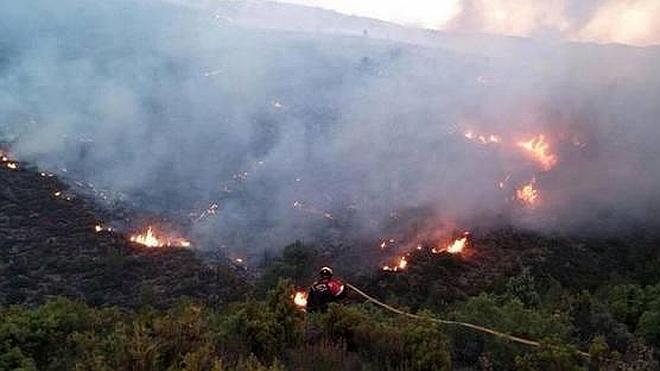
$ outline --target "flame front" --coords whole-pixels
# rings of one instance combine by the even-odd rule
[[[144,234],[134,235],[136,236],[131,236],[130,241],[138,243],[144,245],[148,247],[161,247],[165,245],[154,235],[151,225]]]
[[[543,170],[547,171],[553,168],[558,163],[558,156],[550,152],[550,145],[545,141],[545,137],[543,135],[539,135],[527,141],[522,141],[517,143],[518,146],[523,149],[540,165]]]
[[[154,233],[153,229],[150,225],[146,232],[141,234],[131,236],[130,241],[149,247],[158,247],[171,246],[184,247],[188,247],[192,244],[190,242],[182,238],[160,238]]]
[[[529,207],[533,207],[537,205],[540,199],[540,192],[535,187],[535,179],[532,179],[532,181],[522,186],[516,190],[516,198],[525,206]]]
[[[304,291],[297,291],[294,296],[293,301],[296,306],[302,309],[306,308],[307,304],[307,293]]]

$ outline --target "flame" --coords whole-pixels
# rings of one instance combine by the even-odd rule
[[[498,136],[494,134],[486,135],[479,134],[475,134],[472,130],[469,130],[464,133],[464,137],[468,139],[469,140],[477,142],[481,144],[501,143],[501,138]]]
[[[467,242],[467,236],[464,236],[464,237],[454,240],[446,249],[447,252],[451,254],[455,254],[463,252]]]
[[[517,145],[522,148],[540,165],[543,170],[547,171],[553,168],[558,163],[558,156],[550,152],[550,145],[545,141],[545,137],[541,134],[527,141],[518,142]]]
[[[96,226],[95,224],[94,230],[95,228],[95,232],[99,233],[99,232],[103,231],[103,227],[99,224],[97,224]]]
[[[162,247],[169,246],[184,247],[188,247],[192,244],[190,242],[182,238],[160,238],[154,233],[153,228],[150,226],[148,226],[146,233],[134,235],[130,237],[130,241],[149,247]]]
[[[17,170],[18,168],[18,163],[15,161],[10,159],[8,153],[4,151],[0,150],[0,160],[4,163],[5,167],[11,170]]]
[[[537,205],[540,200],[540,194],[539,189],[535,188],[535,184],[536,180],[532,179],[529,183],[525,184],[516,190],[516,198],[525,206],[529,207],[533,207]]]
[[[307,304],[307,293],[304,291],[297,291],[294,296],[293,299],[294,304],[298,307],[302,309],[306,308]]]
[[[406,268],[407,264],[408,264],[406,259],[405,257],[401,257],[398,266],[398,268],[402,270]]]
[[[455,239],[444,248],[432,248],[431,252],[434,254],[437,254],[445,251],[451,254],[457,254],[463,252],[468,242],[469,232],[465,232],[462,237]]]
[[[403,270],[407,267],[408,263],[406,258],[404,257],[406,256],[402,256],[399,260],[398,264],[394,266],[390,266],[386,265],[382,267],[383,271],[389,271],[396,272],[402,270]]]

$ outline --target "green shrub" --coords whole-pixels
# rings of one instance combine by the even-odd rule
[[[451,360],[449,352],[449,340],[436,323],[429,321],[417,320],[401,317],[385,317],[380,313],[376,313],[371,306],[358,306],[348,307],[334,304],[330,306],[327,312],[320,314],[314,318],[315,324],[319,326],[335,341],[345,342],[348,350],[356,352],[380,369],[439,370],[451,369]]]

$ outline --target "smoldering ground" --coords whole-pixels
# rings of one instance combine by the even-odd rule
[[[518,40],[505,43],[490,57],[478,52],[460,53],[442,48],[339,35],[265,30],[232,24],[231,17],[237,7],[188,7],[159,1],[110,1],[10,2],[0,13],[0,128],[18,157],[51,169],[59,169],[122,193],[146,211],[198,215],[209,205],[218,204],[218,214],[194,224],[197,235],[244,250],[279,246],[298,238],[314,239],[329,230],[349,236],[378,236],[393,225],[404,225],[406,215],[424,216],[424,226],[449,225],[461,226],[512,224],[543,231],[615,233],[623,228],[658,226],[660,157],[659,148],[660,49]],[[514,144],[543,133],[560,159],[552,171],[540,171]],[[531,210],[514,201],[515,187],[534,177],[543,203]],[[465,130],[495,134],[503,139],[501,145],[482,145],[465,139]],[[497,184],[508,177],[506,187]]]

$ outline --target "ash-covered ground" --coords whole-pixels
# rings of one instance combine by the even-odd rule
[[[97,231],[96,227],[102,223],[102,207],[76,193],[56,177],[21,164],[15,171],[4,167],[0,170],[0,289],[0,303],[5,304],[22,304],[33,305],[57,296],[64,296],[103,306],[113,305],[136,307],[141,305],[166,306],[184,297],[196,298],[214,305],[238,298],[245,294],[244,283],[229,266],[210,265],[201,259],[191,250],[180,248],[153,249],[128,241],[126,234],[105,230]]]

